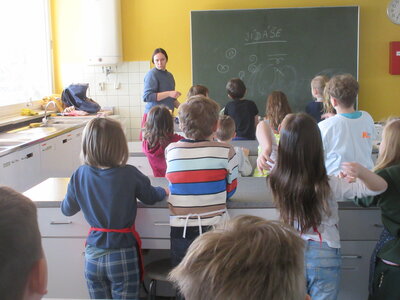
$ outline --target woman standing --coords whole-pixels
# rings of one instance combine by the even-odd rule
[[[168,56],[165,50],[161,48],[158,48],[154,50],[152,57],[152,63],[156,66],[146,74],[144,80],[144,87],[143,100],[146,104],[141,127],[144,128],[149,110],[154,106],[162,104],[166,106],[172,111],[179,106],[180,102],[176,99],[182,94],[180,92],[175,90],[175,81],[173,75],[165,69],[168,61]],[[140,133],[140,140],[142,136]]]

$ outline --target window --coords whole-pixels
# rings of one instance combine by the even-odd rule
[[[50,27],[49,4],[48,0],[13,0],[13,1],[0,1],[0,36],[1,40],[0,55],[0,106],[27,102],[30,100],[38,100],[52,93],[52,71],[50,41]]]

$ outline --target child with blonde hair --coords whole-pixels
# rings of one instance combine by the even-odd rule
[[[400,119],[393,119],[388,122],[384,128],[383,133],[383,138],[379,148],[379,155],[374,171],[388,183],[388,189],[383,193],[378,196],[354,199],[356,203],[365,207],[376,206],[381,209],[381,217],[384,228],[380,237],[372,254],[370,270],[370,282],[369,289],[370,295],[369,299],[400,299],[400,288],[397,286],[400,281],[400,242],[398,233],[400,230],[400,188]]]
[[[286,96],[282,91],[274,91],[267,97],[266,108],[266,115],[264,120],[257,125],[256,136],[259,143],[259,151],[257,161],[257,168],[254,172],[254,177],[264,177],[268,175],[270,170],[273,166],[274,161],[276,160],[277,146],[279,139],[279,127],[282,121],[287,114],[291,113],[291,109]]]
[[[229,299],[242,300],[256,299],[261,300],[300,300],[309,299],[306,295],[304,272],[304,242],[294,230],[277,221],[270,221],[254,216],[243,215],[217,226],[217,228],[198,237],[190,247],[182,262],[170,273],[170,278],[180,290],[187,300],[225,300]]]
[[[315,100],[311,102],[308,103],[305,109],[306,113],[307,113],[316,120],[317,123],[321,121],[322,121],[322,116],[324,113],[325,100],[324,95],[325,86],[329,79],[327,76],[323,75],[319,75],[319,76],[314,77],[311,82],[311,92],[312,96]]]
[[[290,114],[286,116],[281,125],[277,159],[276,163],[269,177],[269,182],[273,195],[273,200],[284,223],[291,225],[298,231],[306,242],[305,257],[307,291],[313,300],[336,300],[339,290],[341,258],[340,251],[340,240],[338,226],[338,201],[360,197],[377,195],[385,191],[387,184],[382,178],[357,163],[347,162],[342,165],[342,172],[350,177],[360,179],[349,183],[346,178],[339,178],[335,176],[328,176],[324,164],[322,140],[317,123],[306,113],[300,114]]]
[[[231,143],[232,139],[236,136],[235,129],[235,124],[234,120],[230,117],[225,115],[220,115],[218,123],[218,127],[216,133],[216,137],[219,142],[223,142],[229,144]],[[242,147],[234,147],[236,154],[238,158],[238,164],[239,162],[238,169],[240,175],[245,176],[250,176],[253,171],[249,158],[249,149]]]
[[[82,210],[84,216],[91,227],[86,241],[85,258],[85,275],[91,299],[139,299],[140,278],[143,274],[138,267],[142,265],[140,248],[141,244],[140,238],[135,229],[135,222],[137,207],[137,199],[147,204],[153,204],[164,199],[169,191],[159,187],[154,187],[150,184],[150,180],[135,167],[126,164],[129,154],[125,135],[119,122],[108,118],[95,118],[88,122],[83,132],[82,149],[81,153],[83,164],[73,174],[70,180],[65,198],[60,206],[64,215],[71,216]]]
[[[173,116],[167,107],[162,105],[158,106],[154,106],[147,115],[147,119],[144,130],[142,146],[143,151],[147,157],[155,177],[164,177],[166,170],[165,149],[170,143],[178,141],[184,137],[174,133]]]

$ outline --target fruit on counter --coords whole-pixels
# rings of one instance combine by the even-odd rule
[[[38,115],[38,112],[34,111],[31,109],[27,108],[23,108],[22,110],[21,108],[21,115],[24,116],[33,116]]]
[[[34,128],[39,127],[43,124],[41,123],[30,123],[29,126],[30,128]]]
[[[45,97],[42,100],[42,105],[44,106],[50,101],[54,101],[56,103],[57,109],[58,112],[62,112],[64,110],[64,106],[61,99],[59,94],[53,94],[53,95]]]

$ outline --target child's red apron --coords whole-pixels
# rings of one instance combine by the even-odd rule
[[[89,235],[91,231],[111,232],[126,233],[130,233],[134,236],[137,243],[138,258],[140,271],[140,279],[142,283],[144,279],[144,264],[142,252],[142,244],[141,239],[138,233],[135,228],[135,225],[131,225],[133,226],[129,228],[117,229],[113,229],[99,228],[91,227],[89,231]]]

